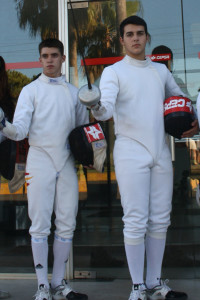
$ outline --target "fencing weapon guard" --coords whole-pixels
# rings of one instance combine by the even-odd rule
[[[91,90],[89,87],[88,89],[88,85],[85,85],[80,88],[78,94],[79,99],[81,103],[85,105],[89,108],[90,108],[95,105],[100,101],[101,95],[100,89],[96,86],[92,84],[91,86]]]

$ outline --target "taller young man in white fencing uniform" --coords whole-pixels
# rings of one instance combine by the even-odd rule
[[[78,101],[77,92],[77,88],[66,82],[66,78],[61,73],[61,67],[65,59],[63,45],[58,39],[48,39],[41,42],[39,46],[40,60],[43,67],[43,72],[40,77],[22,89],[15,112],[14,119],[12,124],[8,123],[3,117],[2,110],[0,116],[1,126],[3,134],[9,138],[15,140],[22,140],[28,135],[30,147],[27,159],[26,175],[29,215],[32,223],[30,228],[30,232],[32,239],[32,249],[35,268],[38,280],[38,290],[35,297],[36,300],[65,299],[74,299],[85,300],[89,298],[86,295],[74,292],[64,279],[65,267],[69,254],[74,231],[76,223],[76,217],[78,206],[78,182],[73,159],[68,144],[68,135],[76,126],[88,123],[88,114],[85,107]],[[53,247],[54,257],[53,271],[50,290],[47,275],[47,269],[48,245],[47,238],[50,233],[51,219],[53,209],[56,216],[55,223],[56,227]]]
[[[171,74],[163,64],[155,63],[145,56],[145,47],[149,37],[146,22],[137,16],[130,16],[120,24],[120,40],[126,51],[126,55],[122,61],[106,68],[103,72],[100,83],[101,97],[100,103],[92,107],[92,113],[97,120],[109,120],[113,115],[116,139],[114,149],[114,159],[116,175],[119,186],[123,211],[125,249],[129,268],[133,284],[133,288],[129,300],[135,300],[154,299],[187,299],[187,294],[173,291],[161,281],[161,269],[166,238],[167,229],[170,223],[170,218],[173,183],[173,178],[171,156],[165,137],[163,110],[163,103],[166,97],[184,94],[175,82]],[[192,129],[182,135],[191,136],[198,131],[198,123],[194,121]],[[147,271],[145,283],[143,278],[144,266],[144,256],[145,250],[147,259]]]

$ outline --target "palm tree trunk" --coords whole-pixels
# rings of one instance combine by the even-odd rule
[[[117,26],[118,38],[120,37],[119,32],[119,26],[121,22],[125,19],[127,15],[126,10],[126,0],[116,0],[116,24]],[[123,55],[123,48],[119,42],[117,52],[118,52],[117,54],[119,55]]]
[[[70,77],[70,82],[74,85],[78,87],[78,75],[77,58],[77,41],[78,40],[74,39],[73,40],[71,43],[69,51],[70,51],[70,56],[69,54],[70,60],[70,67],[74,68],[73,69],[73,75],[71,79]]]

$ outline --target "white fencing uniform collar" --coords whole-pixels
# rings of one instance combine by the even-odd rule
[[[138,60],[131,57],[127,55],[124,57],[124,61],[137,67],[146,67],[151,63],[151,59],[149,57],[145,57],[145,60]]]
[[[47,76],[43,73],[42,73],[39,78],[41,80],[47,83],[54,84],[63,84],[63,82],[66,82],[66,79],[64,75],[58,76],[60,77],[52,78]]]

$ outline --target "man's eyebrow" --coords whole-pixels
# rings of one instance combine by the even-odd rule
[[[139,30],[135,32],[136,33],[144,33],[146,31],[142,30]],[[126,34],[134,33],[134,32],[135,31],[127,31]]]
[[[59,54],[56,52],[54,53],[49,53],[51,54],[47,53],[40,54],[43,56],[43,55],[47,56],[51,55],[50,56]]]

